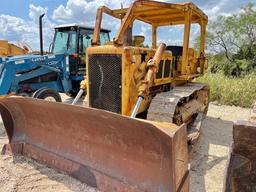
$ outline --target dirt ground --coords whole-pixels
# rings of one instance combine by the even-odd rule
[[[202,133],[197,147],[197,151],[195,152],[191,163],[190,182],[190,192],[222,192],[224,173],[230,146],[232,141],[232,122],[238,119],[248,119],[250,115],[250,109],[246,109],[232,106],[221,106],[211,103],[209,109],[207,118],[204,121],[202,127]],[[54,170],[23,157],[13,157],[4,155],[0,155],[0,192],[29,192],[31,191],[36,192],[47,191],[45,192],[58,191],[95,192],[98,191],[66,175],[59,173]],[[2,145],[8,142],[1,119],[0,120],[0,149]],[[62,97],[66,102],[70,103],[71,101],[68,97]]]

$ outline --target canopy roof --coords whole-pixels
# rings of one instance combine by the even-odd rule
[[[190,11],[191,11],[191,23],[199,23],[202,21],[207,23],[208,22],[208,18],[206,14],[195,5],[191,2],[185,3],[167,3],[154,1],[144,0],[136,0],[129,8],[133,7],[132,9],[132,13],[131,13],[135,19],[139,20],[152,25],[159,26],[185,24],[185,14]],[[123,9],[109,10],[113,16],[120,19],[124,17],[129,9],[125,8]]]
[[[149,0],[136,0],[127,8],[117,9],[113,10],[103,6],[98,9],[96,17],[95,30],[92,45],[99,45],[99,33],[101,25],[102,17],[103,13],[105,13],[122,20],[121,25],[113,41],[115,44],[122,45],[125,39],[129,39],[128,34],[125,34],[128,28],[131,28],[134,20],[139,20],[146,23],[152,25],[152,47],[156,49],[156,29],[161,26],[179,25],[184,24],[184,45],[189,45],[190,27],[191,23],[198,23],[201,28],[201,48],[202,52],[204,51],[205,37],[205,32],[208,19],[207,15],[195,5],[191,2],[185,3],[167,3]]]

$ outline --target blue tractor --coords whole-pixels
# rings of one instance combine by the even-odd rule
[[[42,25],[42,16],[40,16],[40,50],[41,54],[32,54],[0,58],[0,96],[14,93],[13,94],[25,96],[31,96],[35,98],[51,100],[61,102],[61,98],[59,92],[65,93],[71,96],[75,96],[80,88],[80,82],[84,79],[86,64],[85,62],[86,48],[91,46],[91,42],[93,34],[93,28],[83,26],[75,24],[57,26],[55,29],[55,33],[53,41],[49,49],[49,54],[43,54]],[[110,40],[109,30],[101,29],[100,37],[102,45]]]

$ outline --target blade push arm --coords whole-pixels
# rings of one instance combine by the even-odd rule
[[[166,47],[167,46],[163,43],[161,43],[158,48],[153,58],[154,59],[149,60],[147,64],[148,70],[147,72],[144,80],[139,88],[138,99],[131,115],[132,118],[136,118],[135,117],[138,111],[140,105],[142,101],[149,91],[149,87],[151,86],[154,79],[154,77],[158,69],[159,64],[161,60]]]

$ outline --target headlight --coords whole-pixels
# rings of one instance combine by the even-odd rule
[[[66,71],[69,72],[69,56],[67,54],[66,59]]]
[[[0,77],[2,73],[2,72],[4,68],[4,63],[0,63]]]

